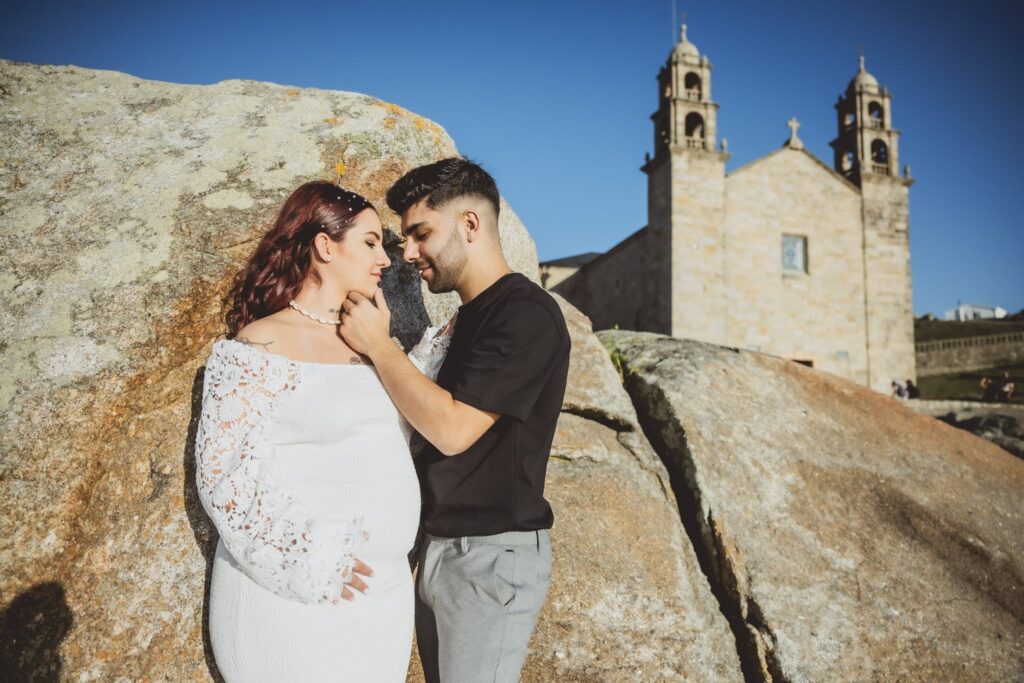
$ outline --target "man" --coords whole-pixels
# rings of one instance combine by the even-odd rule
[[[355,293],[345,302],[341,334],[353,349],[369,356],[394,403],[429,444],[418,458],[424,497],[423,525],[426,536],[419,555],[416,614],[417,641],[428,682],[518,681],[529,639],[550,585],[551,550],[548,532],[554,517],[542,494],[548,457],[565,390],[570,344],[563,316],[552,296],[523,276],[512,272],[502,253],[498,230],[499,194],[493,178],[477,165],[464,159],[451,158],[415,169],[404,176],[388,191],[388,205],[402,218],[401,228],[406,240],[403,258],[416,266],[432,293],[456,291],[462,300],[447,356],[434,383],[420,373],[388,338],[389,313],[379,290],[373,302]]]

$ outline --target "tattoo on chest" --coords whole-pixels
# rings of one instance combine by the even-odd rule
[[[258,346],[262,347],[269,352],[269,347],[274,341],[264,342],[257,342],[246,337],[240,337],[242,336],[236,338],[236,341],[247,345],[254,346]]]
[[[356,356],[352,356],[349,361],[351,365],[360,365],[364,364],[363,360],[360,357]]]

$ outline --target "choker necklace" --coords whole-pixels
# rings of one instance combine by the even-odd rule
[[[340,319],[335,319],[333,320],[321,317],[302,308],[293,300],[291,300],[288,305],[302,315],[311,319],[319,323],[335,326],[340,325]]]

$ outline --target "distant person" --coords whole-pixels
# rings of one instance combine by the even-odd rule
[[[920,389],[916,386],[912,380],[908,378],[906,381],[906,397],[909,399],[916,399],[920,398]]]
[[[986,402],[991,402],[996,400],[997,396],[997,387],[995,382],[987,375],[982,377],[980,384],[982,391],[981,401]]]
[[[894,380],[891,383],[891,396],[895,398],[901,399],[905,399],[907,395],[904,387],[900,384]]]
[[[999,399],[1003,402],[1009,403],[1014,392],[1015,386],[1014,382],[1011,379],[1008,371],[1004,371],[1003,374],[999,389]]]

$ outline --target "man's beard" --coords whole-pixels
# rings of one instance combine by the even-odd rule
[[[438,255],[436,260],[427,259],[428,265],[433,272],[433,278],[427,281],[429,291],[433,293],[443,293],[455,290],[467,261],[465,246],[461,242],[458,235],[456,226],[452,230],[449,238]]]

